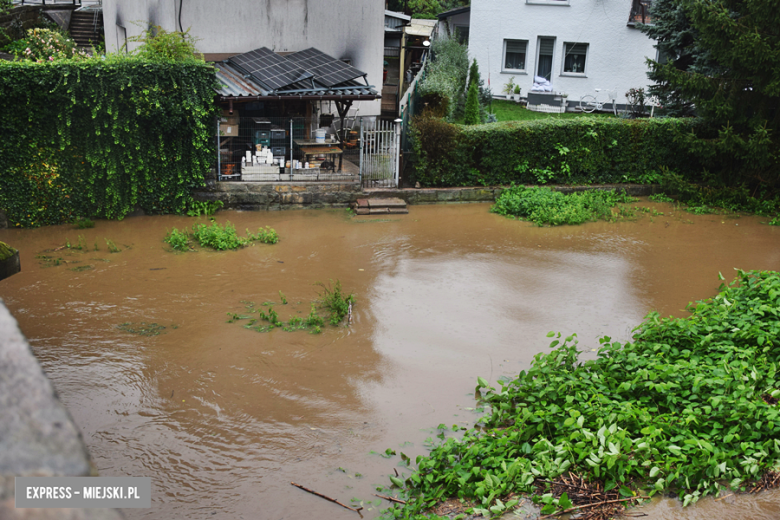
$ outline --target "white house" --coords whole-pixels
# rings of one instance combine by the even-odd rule
[[[635,0],[472,0],[470,12],[469,53],[479,64],[482,78],[489,79],[494,95],[499,95],[511,78],[522,90],[522,97],[529,96],[537,76],[545,77],[551,85],[550,105],[554,94],[567,94],[569,110],[578,105],[581,95],[596,95],[596,89],[616,91],[618,105],[626,103],[625,94],[630,88],[646,87],[648,83],[646,58],[655,58],[654,42],[634,26],[637,13],[643,13],[644,6]],[[559,106],[561,97],[557,96]]]
[[[347,62],[367,74],[367,80],[378,88],[382,86],[384,41],[384,3],[379,1],[351,0],[237,0],[224,1],[204,0],[103,0],[103,9],[106,47],[108,51],[117,51],[128,43],[127,39],[136,36],[151,26],[160,26],[167,31],[188,30],[197,40],[198,50],[207,55],[219,55],[218,59],[264,47],[281,54],[302,51],[313,47],[329,55]],[[380,115],[380,104],[378,100],[361,102],[360,111],[361,115]]]

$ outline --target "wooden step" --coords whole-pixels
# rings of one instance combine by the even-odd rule
[[[406,202],[398,198],[375,198],[371,199],[359,199],[352,205],[352,209],[359,215],[392,214],[408,214],[408,210]]]

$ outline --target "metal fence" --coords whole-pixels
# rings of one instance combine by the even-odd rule
[[[413,139],[411,129],[411,125],[413,117],[420,114],[423,108],[419,86],[421,82],[425,79],[429,59],[427,55],[420,70],[402,97],[400,103],[400,118],[402,118],[400,144],[400,179],[399,181],[402,186],[412,186],[416,183],[414,166],[416,159],[413,146]]]
[[[374,129],[367,129],[361,124],[360,131],[360,168],[362,184],[365,187],[398,187],[400,122],[396,122],[384,120],[378,120]]]

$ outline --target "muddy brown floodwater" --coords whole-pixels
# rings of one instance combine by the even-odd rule
[[[377,455],[389,447],[413,457],[426,452],[425,443],[439,424],[469,426],[478,418],[473,393],[478,375],[494,382],[528,367],[534,354],[547,349],[547,331],[576,332],[588,357],[603,334],[625,341],[649,310],[680,316],[687,302],[716,294],[719,270],[730,280],[734,269],[780,269],[780,228],[763,225],[757,217],[697,216],[676,211],[671,205],[642,202],[666,215],[626,222],[543,229],[488,213],[489,205],[412,206],[407,216],[349,218],[344,211],[220,212],[217,221],[230,220],[240,230],[270,225],[282,236],[278,245],[258,244],[236,252],[170,253],[162,240],[168,230],[197,222],[187,217],[136,217],[83,230],[62,226],[30,230],[0,230],[0,239],[20,248],[23,272],[0,283],[0,292],[79,427],[100,473],[106,476],[149,476],[153,482],[153,508],[125,510],[128,518],[256,519],[351,518],[357,515],[291,486],[291,480],[346,502],[363,500],[367,519],[380,515],[374,487],[385,484],[399,461]],[[308,312],[318,282],[333,279],[358,296],[351,328],[328,327],[319,335],[278,330],[263,334],[227,322],[226,312],[243,312],[245,301],[279,303],[281,290],[290,303],[275,306],[282,319]],[[780,518],[780,493],[703,501],[681,512],[678,501],[663,501],[643,507],[650,519],[756,520]],[[44,253],[70,263],[35,259],[42,251],[77,241],[82,234],[90,251]],[[156,323],[167,327],[159,335],[145,336],[119,330],[118,324]],[[123,251],[109,254],[104,238],[112,240]]]

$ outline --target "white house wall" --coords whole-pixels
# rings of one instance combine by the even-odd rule
[[[373,0],[236,0],[225,1],[203,0],[181,0],[181,27],[197,39],[198,51],[205,53],[239,53],[262,47],[267,47],[278,52],[294,52],[314,47],[334,57],[351,59],[353,66],[367,73],[367,81],[381,91],[384,47],[384,2]],[[117,51],[118,25],[125,25],[128,37],[140,34],[146,24],[158,25],[170,31],[179,29],[179,0],[103,0],[104,20],[107,51]],[[371,115],[380,113],[380,101],[360,102],[361,114]],[[138,22],[141,28],[131,23]]]
[[[513,75],[525,97],[531,89],[536,69],[539,37],[555,37],[551,81],[554,92],[568,93],[570,103],[587,94],[594,94],[595,88],[617,90],[617,103],[625,103],[625,94],[631,87],[644,87],[648,85],[646,58],[655,56],[654,42],[638,30],[627,26],[632,0],[471,0],[469,54],[478,60],[482,78],[489,76],[493,93],[500,96],[503,87]],[[564,42],[588,44],[584,75],[572,76],[563,74]],[[527,40],[525,73],[503,71],[505,39]]]

